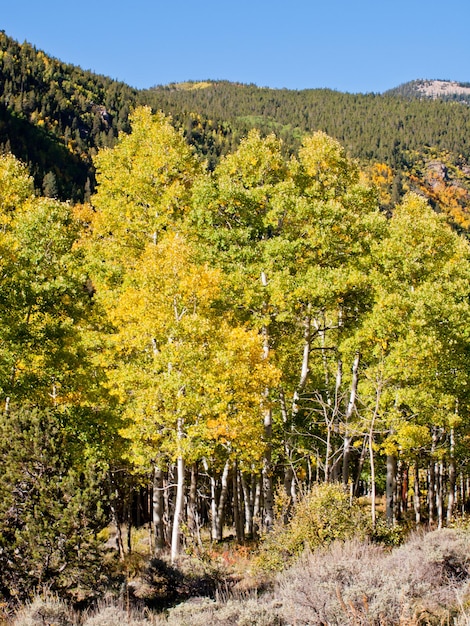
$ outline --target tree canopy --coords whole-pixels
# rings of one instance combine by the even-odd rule
[[[295,154],[286,153],[282,139],[253,130],[212,168],[201,160],[169,118],[144,106],[131,113],[129,131],[94,156],[98,184],[89,204],[74,204],[38,195],[28,169],[11,155],[0,156],[0,388],[2,404],[0,427],[10,441],[0,449],[7,470],[0,482],[0,548],[16,551],[31,564],[30,581],[65,587],[62,567],[82,568],[82,554],[63,540],[76,511],[84,523],[76,527],[96,549],[92,537],[107,520],[116,523],[119,552],[123,556],[122,524],[150,522],[155,553],[169,546],[174,560],[182,548],[201,543],[201,527],[208,526],[213,541],[224,537],[224,523],[233,524],[238,541],[271,529],[275,516],[274,493],[277,482],[284,488],[284,520],[302,493],[316,482],[338,482],[352,495],[368,495],[375,525],[377,495],[386,495],[387,522],[391,525],[405,515],[412,496],[415,520],[444,523],[468,497],[457,489],[457,477],[465,485],[468,461],[466,442],[469,434],[468,359],[470,261],[468,241],[418,193],[410,192],[397,202],[384,197],[385,168],[366,172],[339,141],[322,131],[307,134]],[[8,557],[1,593],[20,593],[17,562]],[[152,505],[132,507],[144,488]],[[31,528],[43,535],[44,543],[33,547]],[[48,533],[39,529],[46,510],[50,518]],[[30,507],[24,491],[35,495],[36,508]],[[13,537],[11,511],[15,511],[18,533]],[[77,574],[76,584],[89,584]]]

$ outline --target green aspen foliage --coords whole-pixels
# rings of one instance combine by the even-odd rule
[[[374,404],[377,399],[377,386],[380,386],[380,410],[382,417],[392,430],[395,440],[403,439],[403,449],[412,449],[410,437],[416,435],[416,450],[421,450],[433,427],[447,428],[460,423],[468,408],[468,335],[470,308],[468,303],[470,270],[468,243],[450,228],[443,217],[435,213],[420,196],[409,195],[396,207],[387,225],[386,235],[377,243],[374,255],[376,264],[372,271],[374,298],[374,305],[365,317],[356,338],[366,365],[362,379],[362,398]]]

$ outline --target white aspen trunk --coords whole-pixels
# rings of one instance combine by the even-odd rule
[[[284,447],[285,457],[284,480],[283,482],[285,494],[287,499],[287,505],[284,512],[284,521],[286,524],[290,517],[292,506],[294,499],[293,493],[294,471],[292,463],[292,453],[290,435],[286,435],[289,428],[288,423],[288,412],[285,397],[284,390],[281,388],[279,395],[281,411],[284,427],[285,434]]]
[[[406,514],[408,510],[409,486],[409,473],[410,471],[409,464],[403,464],[402,480],[402,484],[401,488],[402,488],[400,499],[401,509],[401,514]]]
[[[431,528],[434,521],[435,501],[435,470],[434,461],[430,461],[428,469],[428,517],[429,525]]]
[[[209,478],[210,484],[211,495],[210,502],[210,513],[211,535],[211,541],[215,541],[217,538],[217,512],[216,489],[216,481],[214,475],[210,472],[209,467],[207,459],[203,458],[203,464],[204,468]]]
[[[309,303],[307,310],[307,314],[303,321],[304,332],[303,333],[303,345],[302,360],[299,381],[293,395],[291,411],[290,425],[288,425],[288,413],[284,393],[281,389],[280,397],[281,409],[286,432],[292,428],[299,411],[299,402],[308,380],[310,369],[310,358],[312,334],[311,329],[312,322],[311,317],[311,307]],[[287,508],[284,512],[284,518],[286,522],[290,516],[292,505],[295,499],[295,473],[292,462],[292,443],[290,433],[285,439],[284,445],[285,451],[286,463],[284,479],[284,487],[288,500]]]
[[[375,529],[376,525],[376,493],[375,470],[375,465],[373,447],[373,443],[374,439],[373,434],[373,429],[371,428],[369,436],[369,453],[370,461],[371,483],[371,518],[372,528]]]
[[[154,546],[154,552],[156,556],[163,549],[165,541],[164,536],[164,500],[163,477],[163,473],[162,469],[159,465],[155,465],[153,473],[152,496],[152,512],[153,524]],[[155,357],[158,353],[157,342],[155,338],[151,338],[152,350]]]
[[[324,377],[325,397],[326,403],[322,401],[321,394],[317,396],[323,407],[323,412],[327,431],[324,464],[324,482],[329,482],[331,471],[330,463],[331,457],[331,434],[332,422],[329,413],[334,411],[333,400],[330,391],[330,374],[328,364],[325,336],[325,320],[320,320],[314,317],[313,324],[320,339],[322,360],[324,373]],[[318,473],[319,465],[317,459],[317,482],[319,478]],[[336,386],[338,383],[338,375],[336,378]]]
[[[333,449],[333,433],[339,433],[339,417],[341,413],[343,377],[343,364],[340,355],[337,359],[334,395],[330,392],[330,371],[328,363],[327,351],[333,349],[326,346],[326,321],[324,311],[321,320],[314,318],[312,322],[319,338],[324,372],[325,392],[316,395],[322,404],[327,432],[324,468],[324,482],[338,481],[340,476],[343,483],[349,481],[349,476],[345,476],[346,469],[349,465],[350,438],[346,427],[344,435],[342,451]],[[343,325],[343,312],[340,307],[338,311],[337,328],[341,329]]]
[[[450,435],[450,448],[449,471],[449,486],[447,508],[447,524],[450,524],[453,516],[456,496],[456,479],[457,471],[456,473],[455,450],[455,437],[454,430],[455,429],[451,428]]]
[[[379,411],[381,394],[381,385],[379,381],[377,381],[376,395],[376,399],[374,411],[371,421],[369,432],[369,453],[371,477],[371,518],[372,526],[375,530],[376,524],[376,496],[375,463],[373,446],[374,440],[374,433],[375,421],[379,415]]]
[[[163,517],[163,528],[164,546],[171,546],[171,524],[170,522],[172,515],[171,487],[174,483],[174,468],[172,464],[168,466],[167,478],[163,476],[163,504],[164,508]]]
[[[342,360],[339,356],[337,359],[337,368],[335,380],[335,389],[334,402],[331,419],[332,430],[338,432],[338,426],[337,421],[340,410],[341,396],[341,391],[343,380],[343,364]]]
[[[184,502],[184,462],[183,457],[179,456],[177,460],[177,487],[173,522],[171,544],[171,564],[175,563],[180,551],[180,536],[181,518]]]
[[[417,528],[420,524],[421,520],[421,509],[420,492],[419,469],[418,459],[417,461],[416,459],[414,469],[414,489],[413,500],[415,516],[415,521]]]
[[[465,489],[465,484],[463,472],[460,472],[459,477],[459,485],[460,511],[463,516],[465,512],[465,500],[466,496]]]
[[[269,405],[264,408],[264,426],[265,452],[263,461],[262,480],[264,500],[264,527],[269,531],[273,525],[274,519],[274,496],[272,472],[272,411]],[[263,340],[263,355],[266,360],[269,356],[270,350],[268,329],[265,325],[262,330]],[[261,279],[262,286],[266,289],[268,282],[265,272],[261,272]],[[265,400],[267,400],[269,395],[269,389],[265,389]]]
[[[189,493],[187,512],[188,528],[189,533],[193,541],[200,547],[202,547],[202,540],[200,534],[200,527],[198,513],[197,492],[198,470],[197,464],[195,462],[191,468],[191,479]]]
[[[185,467],[184,460],[181,454],[177,457],[177,486],[173,522],[171,544],[171,564],[175,563],[180,551],[180,534],[181,520],[184,503],[184,491]],[[180,441],[183,436],[182,418],[178,418],[177,431],[178,440]]]
[[[51,397],[53,406],[56,407],[57,405],[57,396],[58,398],[57,390],[57,386],[55,382],[56,381],[53,381],[52,386],[52,388],[50,396]]]
[[[395,474],[395,486],[393,504],[393,517],[394,523],[399,520],[402,512],[402,503],[401,498],[403,487],[403,474],[404,470],[402,461],[399,459],[397,462],[397,466]]]
[[[397,462],[395,455],[387,455],[386,464],[386,521],[388,526],[392,527],[395,521],[395,509],[394,507],[395,501]]]
[[[317,333],[320,339],[321,347],[321,351],[324,374],[325,387],[326,401],[329,406],[331,406],[332,402],[330,394],[330,379],[328,363],[326,346],[325,337],[325,319],[321,323],[318,319],[314,318],[313,323],[315,327]]]
[[[324,476],[325,482],[330,482],[335,479],[335,475],[337,474],[337,468],[336,463],[332,465],[333,451],[332,442],[332,438],[336,420],[339,412],[340,394],[343,372],[342,360],[338,357],[337,362],[337,367],[335,379],[335,391],[333,401],[323,407],[325,422],[327,430],[325,457],[325,462],[324,466],[325,470]]]
[[[345,431],[344,438],[343,461],[342,479],[343,485],[346,489],[349,481],[349,469],[350,453],[351,439],[348,426],[351,418],[355,409],[359,376],[358,375],[360,360],[360,355],[357,351],[352,366],[352,378],[349,399],[345,415]]]
[[[163,521],[164,512],[163,491],[163,473],[160,466],[155,466],[154,469],[153,479],[152,500],[153,533],[154,537],[154,553],[157,555],[163,548],[164,544]]]
[[[361,475],[365,459],[367,448],[368,435],[366,434],[364,437],[363,444],[361,448],[361,451],[358,464],[356,476],[353,489],[353,496],[357,496],[359,492],[359,486],[361,478]]]
[[[215,477],[211,475],[210,477],[211,491],[211,538],[213,542],[217,540],[217,514],[216,491],[216,482]]]
[[[293,502],[295,497],[294,492],[294,487],[295,485],[294,480],[295,474],[294,476],[294,471],[292,466],[289,462],[285,469],[284,476],[284,490],[286,495],[289,502]]]
[[[254,492],[253,513],[253,537],[257,536],[259,532],[261,508],[262,506],[262,475],[261,477],[254,474],[253,477],[254,484],[253,484],[252,488]]]
[[[272,470],[272,412],[270,408],[265,411],[264,421],[265,453],[263,463],[262,479],[263,489],[264,518],[263,523],[264,527],[268,531],[272,528],[274,521],[274,496]]]
[[[442,462],[439,462],[436,466],[437,470],[436,474],[437,478],[436,498],[436,502],[438,522],[438,529],[441,529],[443,524],[443,486],[444,488],[443,481],[444,467]]]
[[[432,429],[431,459],[429,464],[428,477],[428,512],[429,524],[431,527],[434,521],[436,491],[436,473],[435,469],[436,467],[435,463],[433,459],[436,448],[437,442],[437,432],[435,426]]]
[[[253,507],[254,503],[253,492],[244,475],[241,473],[240,477],[242,489],[243,491],[244,509],[245,534],[249,537],[253,537]]]
[[[464,472],[460,472],[460,511],[464,516],[465,512],[465,501],[466,497],[465,486],[465,481],[463,473]]]
[[[311,348],[311,327],[310,304],[308,308],[308,313],[303,322],[304,330],[304,342],[302,360],[300,376],[298,385],[294,392],[292,407],[292,413],[293,417],[298,414],[299,408],[298,404],[300,400],[300,396],[305,387],[309,373],[309,360]]]
[[[221,479],[221,490],[218,504],[217,508],[216,531],[216,538],[219,542],[223,540],[224,512],[228,491],[228,477],[230,465],[230,461],[228,459],[225,464]]]
[[[343,438],[343,453],[342,476],[342,483],[345,490],[348,486],[349,480],[349,466],[351,454],[351,438],[348,429],[347,424],[345,424],[345,430]]]
[[[326,419],[327,425],[326,448],[325,452],[324,473],[324,480],[326,483],[330,482],[331,468],[330,464],[331,454],[331,425],[327,417]]]

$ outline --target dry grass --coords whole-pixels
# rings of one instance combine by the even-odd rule
[[[15,626],[77,626],[80,622],[79,615],[75,612],[62,600],[56,595],[46,590],[39,594],[30,602],[24,605],[16,615],[12,623]]]
[[[78,614],[53,594],[44,593],[22,609],[11,622],[13,626],[159,626],[351,626],[468,626],[470,622],[470,532],[458,529],[448,529],[425,534],[415,534],[403,546],[392,549],[359,540],[333,543],[328,547],[305,553],[296,564],[280,573],[269,591],[262,592],[253,584],[233,584],[243,574],[239,567],[232,571],[233,577],[220,581],[215,593],[198,583],[210,565],[203,562],[182,562],[180,571],[169,569],[164,563],[154,561],[145,580],[150,590],[149,601],[145,607],[145,597],[137,598],[136,603],[112,600],[98,605],[94,610]],[[155,593],[167,602],[167,592],[178,604],[159,611],[154,607]],[[243,563],[248,571],[250,563],[249,555],[243,555]],[[180,585],[180,595],[172,593]],[[193,583],[188,573],[193,568]]]

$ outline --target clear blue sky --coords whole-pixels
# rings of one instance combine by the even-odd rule
[[[19,42],[27,41],[57,58],[123,81],[137,88],[188,80],[223,79],[277,88],[301,89],[326,87],[349,92],[381,92],[417,78],[436,78],[470,82],[470,3],[466,0],[386,0],[379,2],[368,0],[236,0],[209,0],[197,2],[186,0],[134,0],[110,2],[59,0],[2,0],[0,10],[0,28]]]

